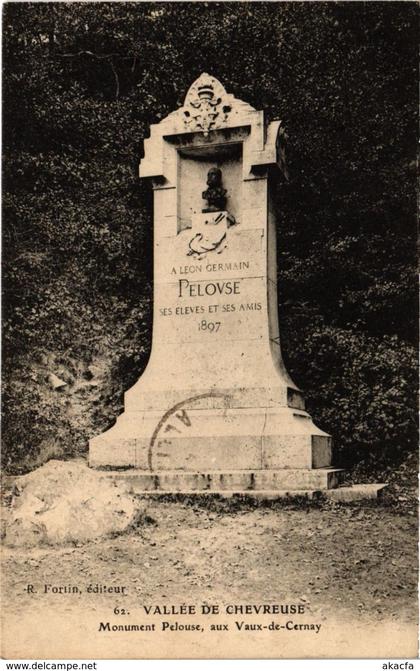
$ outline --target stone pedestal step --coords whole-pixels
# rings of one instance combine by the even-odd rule
[[[120,471],[105,471],[108,477],[125,481],[133,492],[138,493],[152,492],[173,493],[212,492],[218,493],[225,492],[245,493],[252,492],[297,492],[317,490],[329,490],[338,487],[344,475],[343,469],[327,468],[318,469],[291,469],[273,470],[193,472],[177,471],[170,471],[150,472],[131,469]]]
[[[335,489],[323,490],[298,489],[294,490],[254,490],[236,491],[223,490],[219,491],[211,490],[203,490],[199,491],[195,490],[179,492],[169,492],[161,490],[147,491],[136,491],[136,493],[148,498],[160,498],[165,495],[172,496],[179,494],[199,498],[209,497],[215,496],[227,499],[234,498],[245,498],[255,500],[273,500],[306,498],[310,500],[325,497],[330,500],[348,502],[371,499],[380,499],[387,484],[364,484],[345,487],[339,487]]]
[[[311,490],[306,489],[302,490],[250,490],[240,491],[236,490],[232,491],[226,490],[217,491],[213,490],[199,491],[195,490],[191,491],[176,492],[156,491],[137,491],[136,493],[141,496],[150,499],[155,499],[159,500],[163,497],[193,497],[197,500],[212,497],[216,498],[229,499],[263,500],[274,501],[284,499],[288,499],[292,500],[301,498],[310,499],[315,499],[319,498],[321,490]],[[327,490],[331,492],[336,490]]]
[[[361,500],[381,498],[387,485],[383,483],[369,483],[367,484],[357,484],[350,486],[343,486],[323,492],[327,498],[337,501],[346,501],[348,502]]]

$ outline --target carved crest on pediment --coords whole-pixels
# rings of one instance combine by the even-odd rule
[[[222,125],[226,122],[232,106],[228,104],[226,91],[219,81],[204,72],[192,85],[187,94],[182,111],[184,123],[187,128],[191,130],[201,130],[206,136],[209,131]]]
[[[196,132],[202,131],[206,138],[210,131],[229,126],[232,118],[240,111],[254,110],[252,107],[228,94],[222,84],[214,77],[204,72],[191,86],[188,91],[183,106],[175,113],[187,132]]]

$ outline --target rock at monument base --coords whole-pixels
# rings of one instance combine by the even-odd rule
[[[138,521],[144,511],[138,501],[128,492],[124,483],[109,479],[102,473],[89,469],[84,461],[70,462],[52,460],[40,468],[24,476],[16,478],[11,504],[3,516],[3,531],[5,545],[29,547],[40,544],[59,544],[74,541],[85,541],[95,538],[122,532]]]

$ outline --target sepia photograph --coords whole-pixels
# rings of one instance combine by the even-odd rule
[[[1,657],[11,660],[339,659],[418,658],[418,332],[417,233],[418,4],[414,2],[116,2],[3,2],[2,7],[2,282]]]

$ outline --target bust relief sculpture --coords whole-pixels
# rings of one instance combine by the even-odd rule
[[[219,168],[213,167],[208,171],[207,180],[208,189],[205,190],[202,194],[203,199],[207,200],[208,206],[201,211],[205,212],[214,212],[224,210],[226,202],[226,194],[227,190],[222,187],[222,172]]]

